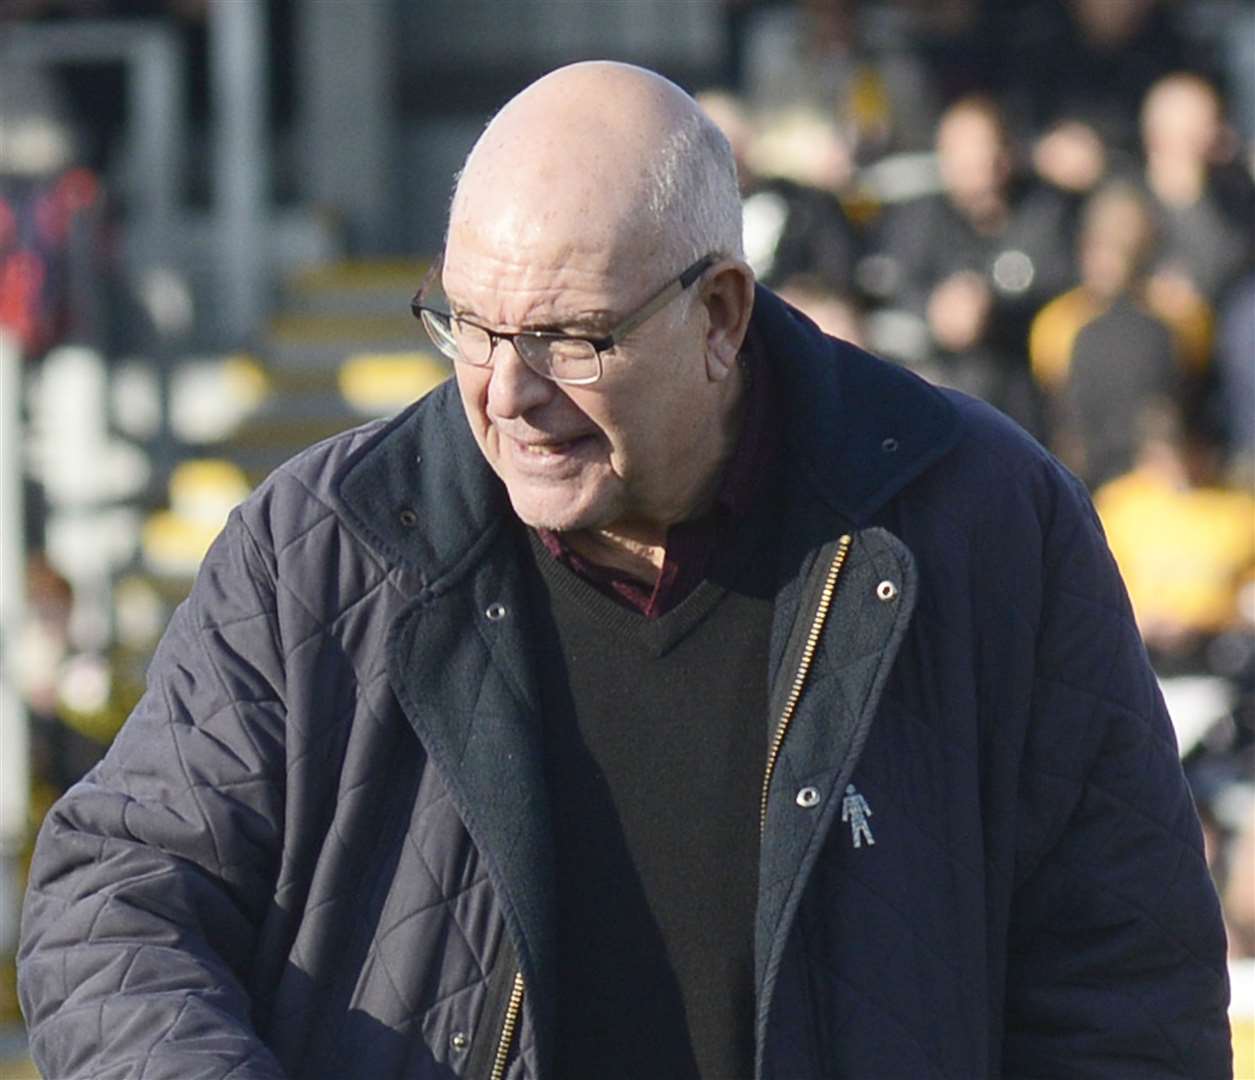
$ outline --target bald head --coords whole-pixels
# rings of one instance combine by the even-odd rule
[[[740,202],[734,161],[727,141],[687,94],[656,74],[623,64],[587,63],[560,69],[523,91],[493,119],[471,152],[454,196],[441,279],[448,308],[461,326],[493,330],[485,363],[454,352],[456,378],[468,421],[483,455],[504,483],[517,517],[528,524],[597,540],[628,560],[652,561],[670,524],[701,514],[710,503],[739,425],[744,379],[738,360],[755,300],[752,273],[740,255]],[[533,357],[539,340],[553,354],[596,353],[598,369],[590,382],[563,380]],[[528,349],[519,351],[520,334],[531,335]]]
[[[523,90],[497,114],[471,150],[455,192],[450,215],[450,239],[469,230],[485,246],[565,243],[580,251],[600,250],[608,265],[623,258],[682,264],[707,253],[740,255],[740,208],[734,160],[726,139],[686,92],[656,73],[621,63],[587,62],[561,68]]]

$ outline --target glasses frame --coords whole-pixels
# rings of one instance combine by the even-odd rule
[[[411,312],[424,326],[436,347],[449,358],[475,367],[491,367],[498,343],[507,340],[529,369],[544,378],[563,385],[590,385],[600,380],[603,374],[602,353],[620,344],[626,336],[646,322],[694,284],[719,258],[713,253],[703,256],[665,284],[603,335],[590,336],[538,331],[498,331],[426,304],[426,295],[438,278],[443,265],[443,252],[433,264],[411,302]],[[588,376],[575,378],[558,376],[552,372],[540,371],[528,360],[526,351],[518,347],[518,339],[552,342],[558,340],[585,342],[592,348],[596,362],[596,372]],[[455,346],[445,347],[428,322],[444,322],[451,331],[454,318],[487,334],[489,345],[487,359],[481,363],[467,359]]]

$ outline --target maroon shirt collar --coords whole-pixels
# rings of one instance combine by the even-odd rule
[[[586,559],[570,548],[561,533],[540,529],[536,530],[548,552],[598,589],[650,618],[657,618],[676,607],[704,578],[712,553],[737,522],[746,516],[761,493],[762,485],[779,450],[779,404],[761,348],[752,326],[740,358],[747,376],[745,409],[740,434],[719,486],[714,507],[700,518],[675,524],[667,530],[663,565],[652,585]]]

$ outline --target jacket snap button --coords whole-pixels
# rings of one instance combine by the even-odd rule
[[[457,1031],[452,1034],[450,1041],[451,1046],[454,1051],[460,1053],[465,1051],[469,1045],[469,1040],[466,1034],[461,1031]]]
[[[404,508],[399,512],[398,518],[403,527],[412,528],[418,523],[418,516],[414,510],[409,508]]]
[[[494,602],[488,606],[485,612],[485,616],[491,621],[499,621],[506,617],[507,611],[506,607],[499,602]]]
[[[879,583],[876,591],[877,597],[882,601],[891,601],[897,596],[898,590],[896,585],[891,580],[884,580]]]
[[[820,801],[820,794],[817,788],[812,786],[808,786],[799,790],[796,796],[796,802],[799,807],[806,808],[811,808],[817,805]]]
[[[891,437],[887,437],[882,441],[881,446],[883,452],[888,453],[892,453],[896,452],[899,446],[898,439]]]

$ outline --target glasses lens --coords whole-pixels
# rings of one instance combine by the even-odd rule
[[[458,347],[452,330],[450,317],[446,314],[424,308],[420,310],[421,322],[430,339],[440,352],[451,359],[459,359]]]
[[[483,366],[491,363],[492,341],[487,331],[482,328],[458,318],[452,316],[450,320],[453,337],[461,360],[472,365]]]
[[[560,335],[534,334],[518,334],[514,341],[521,357],[533,370],[556,381],[570,383],[594,382],[600,373],[599,360],[595,349],[589,341]]]

